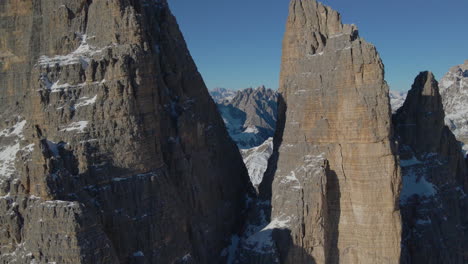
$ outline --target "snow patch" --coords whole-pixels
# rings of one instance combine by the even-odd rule
[[[325,53],[324,52],[320,52],[319,53],[309,54],[306,56],[310,57],[321,56]]]
[[[26,120],[22,120],[11,127],[3,130],[0,133],[0,137],[5,138],[14,137],[14,142],[13,144],[0,147],[0,178],[7,178],[11,177],[14,173],[16,169],[15,168],[15,162],[17,153],[21,150],[20,145],[20,140],[24,139],[23,132],[25,126],[27,122]]]
[[[448,79],[445,79],[445,78],[441,80],[440,84],[440,88],[444,89],[448,88],[454,84],[456,82]]]
[[[76,84],[72,84],[66,83],[60,84],[60,80],[58,80],[54,83],[51,83],[48,78],[49,77],[44,76],[40,78],[44,84],[46,88],[46,90],[50,91],[51,93],[55,93],[64,91],[68,91],[70,89],[80,89],[88,85],[96,85],[104,83],[102,82],[97,81],[95,82],[87,82]],[[37,91],[41,91],[44,89],[40,89]]]
[[[21,143],[17,142],[13,145],[7,146],[1,148],[0,151],[0,177],[6,178],[10,176],[15,172],[15,168],[14,163],[15,163],[16,155],[20,149],[20,144]]]
[[[282,217],[278,218],[275,218],[263,228],[259,231],[247,238],[245,242],[247,247],[251,250],[260,253],[272,253],[274,249],[274,243],[272,235],[274,230],[279,229],[285,229],[289,228],[290,217]]]
[[[83,97],[77,100],[81,101],[75,105],[75,109],[77,109],[81,107],[90,105],[95,104],[97,99],[97,95],[96,95],[92,98],[87,97]]]
[[[51,201],[46,201],[40,204],[48,208],[55,208],[59,206],[61,207],[65,207],[70,208],[77,207],[79,206],[78,202],[67,201],[59,200],[49,200]]]
[[[191,258],[191,254],[189,253],[185,255],[182,259],[182,260],[187,261]]]
[[[268,161],[273,152],[273,138],[269,138],[269,139],[265,141],[262,145],[249,149],[245,149],[241,150],[244,162],[248,170],[251,181],[254,186],[259,186],[263,178],[263,176],[266,170],[268,165]]]
[[[462,147],[462,152],[465,158],[467,157],[468,153],[468,146],[467,144],[463,144]]]
[[[54,66],[58,64],[60,66],[70,65],[77,64],[81,64],[84,69],[86,69],[90,62],[90,58],[95,55],[103,52],[107,47],[100,49],[90,45],[87,40],[93,38],[85,34],[81,36],[81,41],[80,45],[76,50],[69,54],[65,55],[57,55],[52,57],[44,56],[40,56],[38,63],[41,66]]]
[[[429,197],[433,196],[437,194],[437,190],[435,186],[431,183],[427,181],[423,174],[419,176],[412,170],[416,168],[408,168],[408,172],[404,174],[403,179],[403,185],[400,196],[400,201],[404,203],[411,197],[415,195],[422,197]]]
[[[17,123],[13,126],[10,128],[5,129],[1,131],[0,132],[0,137],[9,137],[16,136],[21,138],[22,140],[23,138],[23,133],[22,135],[25,126],[27,122],[28,121],[24,120],[22,121]]]
[[[252,133],[256,134],[260,132],[259,131],[257,127],[255,126],[249,126],[248,128],[244,130],[244,133]]]
[[[77,121],[79,122],[74,122],[70,124],[66,127],[60,130],[60,131],[65,132],[78,131],[79,133],[83,133],[85,132],[85,128],[88,126],[89,122],[90,121]]]

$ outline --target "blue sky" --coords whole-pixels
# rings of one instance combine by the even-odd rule
[[[209,89],[217,87],[236,89],[258,86],[262,84],[274,89],[278,88],[281,53],[281,42],[283,37],[288,10],[289,0],[168,0],[173,12],[176,16],[191,53]],[[408,90],[417,74],[424,70],[433,71],[439,80],[451,67],[462,63],[468,59],[468,0],[394,0],[390,1],[376,0],[328,0],[323,2],[341,13],[344,23],[355,23],[359,28],[361,37],[376,45],[385,65],[387,80],[393,90]]]

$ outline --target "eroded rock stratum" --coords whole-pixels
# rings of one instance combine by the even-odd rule
[[[271,198],[271,212],[265,211],[270,223],[256,234],[251,236],[251,240],[268,231],[274,242],[271,249],[268,244],[252,246],[247,238],[246,257],[250,254],[256,263],[269,263],[265,259],[286,263],[400,263],[401,222],[398,203],[401,181],[400,171],[397,160],[397,149],[392,137],[391,115],[388,86],[384,80],[384,67],[375,47],[360,38],[355,25],[342,25],[340,16],[336,11],[313,0],[291,0],[284,41],[281,71],[278,126],[274,142],[274,153],[269,165],[265,179],[260,186],[260,196],[267,201]]]
[[[242,220],[246,194],[252,191],[245,167],[235,145],[230,139],[220,116],[187,49],[183,38],[165,0],[116,1],[68,0],[58,1],[6,0],[0,2],[0,135],[0,175],[0,263],[208,263],[222,259],[222,251]]]

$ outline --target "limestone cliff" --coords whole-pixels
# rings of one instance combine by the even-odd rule
[[[230,139],[220,116],[187,49],[183,38],[165,0],[117,0],[103,1],[83,0],[31,1],[4,0],[0,2],[0,208],[0,263],[213,263],[223,259],[221,250],[228,245],[230,234],[236,231],[243,216],[246,194],[253,192],[246,170],[236,146]]]
[[[403,180],[403,186],[400,201],[403,222],[402,259],[401,263],[468,263],[468,236],[467,229],[468,217],[466,213],[468,206],[468,177],[466,165],[462,154],[460,145],[448,127],[444,125],[444,111],[442,101],[437,82],[431,72],[423,72],[417,76],[404,104],[397,112],[394,117],[394,126],[399,142],[400,163],[402,168]]]
[[[388,86],[384,80],[384,67],[375,47],[359,37],[357,28],[353,25],[343,25],[337,12],[313,0],[292,0],[283,44],[278,121],[278,127],[274,142],[274,153],[264,180],[260,187],[260,195],[265,201],[271,199],[271,214],[269,224],[252,237],[271,234],[274,241],[271,251],[266,243],[263,251],[257,250],[252,263],[260,263],[268,257],[283,263],[399,263],[400,257],[401,223],[398,202],[401,179],[396,156],[396,147],[392,140],[391,117]],[[260,247],[249,246],[253,252]],[[277,252],[266,256],[266,252]]]

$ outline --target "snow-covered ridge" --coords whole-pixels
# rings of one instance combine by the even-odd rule
[[[242,155],[246,166],[247,167],[252,184],[257,188],[260,184],[263,178],[263,176],[266,170],[268,165],[268,161],[273,152],[273,138],[269,138],[260,146],[249,149],[241,150]]]
[[[468,60],[465,64],[459,65],[452,68],[450,70],[441,80],[439,85],[445,112],[445,123],[450,128],[460,142],[461,141],[465,143],[464,149],[467,150],[466,144],[468,144]]]
[[[216,103],[221,103],[227,101],[231,101],[235,96],[237,92],[238,91],[222,88],[214,88],[216,89],[210,90],[210,94],[213,99]]]

